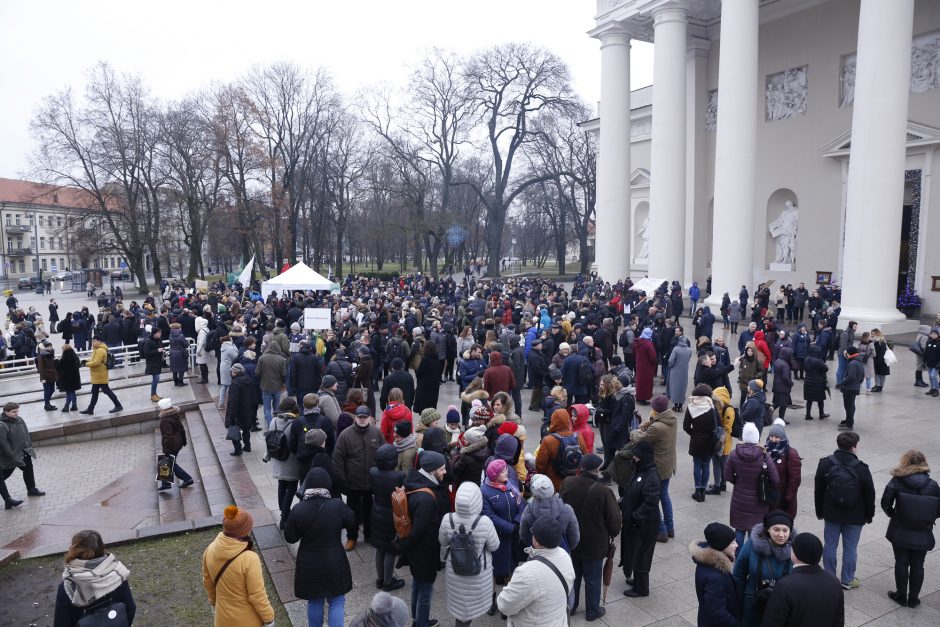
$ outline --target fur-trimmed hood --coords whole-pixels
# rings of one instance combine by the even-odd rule
[[[906,467],[896,467],[890,471],[891,476],[901,478],[910,476],[922,473],[926,474],[930,472],[929,465],[925,464],[905,466]]]
[[[470,392],[464,392],[460,395],[462,401],[468,404],[472,404],[472,400],[479,400],[482,402],[488,400],[489,395],[484,389],[480,389]]]
[[[783,562],[791,559],[791,549],[793,538],[799,533],[795,528],[791,528],[790,534],[786,542],[783,546],[774,546],[769,536],[765,532],[763,522],[754,525],[751,531],[750,540],[752,548],[757,554],[767,557],[773,557]]]
[[[507,421],[506,415],[499,414],[495,414],[486,424],[486,429],[494,428],[498,429],[501,425]]]
[[[468,444],[460,449],[460,455],[471,455],[479,451],[485,451],[485,456],[489,458],[488,441],[484,438]]]
[[[689,546],[689,550],[695,563],[705,566],[708,566],[725,573],[731,574],[733,569],[733,562],[729,556],[722,552],[710,547],[704,540],[695,540]]]

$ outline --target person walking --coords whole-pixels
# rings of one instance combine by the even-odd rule
[[[793,520],[782,510],[773,510],[765,514],[762,521],[755,524],[751,531],[750,538],[746,541],[736,557],[733,572],[737,588],[742,594],[742,627],[759,627],[768,598],[773,594],[766,589],[769,581],[772,592],[774,584],[789,575],[792,569],[791,549],[793,534]]]
[[[711,399],[712,388],[705,384],[700,384],[695,387],[686,407],[683,425],[683,429],[690,437],[688,452],[693,461],[694,491],[692,498],[699,502],[704,502],[706,490],[708,486],[710,464],[715,448],[714,439],[715,427],[720,424],[720,418]]]
[[[890,520],[885,536],[892,545],[895,558],[894,574],[895,578],[895,590],[888,592],[888,596],[901,606],[916,607],[920,604],[920,594],[924,579],[924,565],[926,553],[936,547],[933,526],[940,512],[940,486],[929,476],[930,468],[923,453],[914,449],[906,451],[901,457],[898,466],[891,470],[891,478],[884,490],[881,500],[881,507]]]
[[[778,491],[780,496],[778,504],[779,508],[787,513],[795,521],[797,510],[797,498],[801,480],[802,460],[797,450],[791,446],[781,419],[777,418],[770,429],[765,447],[777,468],[780,481]]]
[[[2,415],[0,415],[0,495],[3,499],[5,506],[8,510],[21,505],[24,501],[12,498],[6,483],[16,469],[20,469],[27,489],[27,496],[43,497],[45,493],[36,487],[32,460],[36,458],[28,428],[25,422],[19,416],[19,404],[12,402],[7,402],[3,407]]]
[[[739,593],[732,573],[735,555],[738,547],[735,537],[735,531],[726,525],[713,521],[704,530],[705,541],[695,540],[688,546],[695,568],[695,585],[698,602],[697,623],[698,627],[725,627],[740,625],[740,612]]]
[[[66,397],[62,413],[68,413],[72,411],[77,411],[77,392],[82,386],[80,372],[81,363],[73,347],[66,342],[62,348],[61,357],[56,361],[57,375],[57,385],[59,390],[65,393]]]
[[[362,405],[357,408],[353,425],[341,432],[337,438],[333,455],[333,460],[342,479],[348,505],[355,514],[356,525],[352,532],[347,534],[346,551],[353,551],[358,541],[358,528],[362,526],[365,540],[369,541],[371,534],[371,512],[372,498],[370,476],[370,470],[375,464],[375,453],[383,443],[382,433],[374,426],[368,407]]]
[[[773,400],[773,407],[777,409],[778,417],[788,424],[785,418],[786,411],[792,404],[791,392],[794,384],[791,367],[792,355],[792,348],[785,346],[779,349],[778,357],[773,363],[773,382],[772,386]]]
[[[669,487],[671,479],[676,473],[676,452],[677,418],[664,395],[659,395],[652,400],[650,418],[631,433],[631,439],[635,444],[644,441],[653,446],[654,458],[660,478],[660,501],[659,528],[657,541],[665,542],[674,537],[674,519]]]
[[[299,436],[303,429],[297,429],[296,423],[300,412],[295,399],[291,396],[285,396],[281,401],[278,414],[274,417],[269,428],[271,432],[281,431],[288,441],[286,456],[283,460],[266,455],[263,461],[269,461],[271,465],[271,476],[277,481],[280,516],[279,527],[283,530],[291,511],[294,498],[301,476],[301,463],[298,459],[296,453],[300,446],[300,442],[291,452],[290,435]]]
[[[824,360],[824,356],[821,349],[814,344],[807,347],[807,355],[803,361],[804,382],[803,387],[803,397],[806,402],[806,411],[805,420],[814,420],[811,411],[813,403],[817,403],[819,410],[819,419],[822,420],[830,416],[825,413],[824,405],[828,389],[828,382],[827,378],[828,366]]]
[[[841,421],[838,428],[844,431],[850,431],[854,429],[855,406],[864,378],[864,368],[857,348],[853,346],[844,351],[848,361],[841,389],[846,418]]]
[[[178,407],[173,406],[171,398],[163,398],[158,402],[161,439],[161,448],[164,455],[172,455],[176,458],[181,450],[188,444],[182,421],[185,413]],[[192,486],[195,480],[175,461],[173,468],[174,476],[181,480],[180,488]],[[158,491],[164,491],[170,489],[173,485],[168,481],[162,481]]]
[[[92,344],[92,356],[82,364],[88,367],[90,372],[91,396],[88,407],[79,413],[93,416],[99,393],[103,392],[115,405],[108,413],[116,413],[122,411],[123,407],[117,397],[109,386],[109,373],[107,365],[108,359],[108,348],[99,337],[94,337]]]
[[[373,501],[371,511],[371,538],[370,543],[375,549],[376,587],[388,592],[402,588],[405,584],[404,580],[394,576],[396,553],[393,543],[395,532],[391,497],[395,489],[403,485],[405,474],[395,469],[398,457],[396,448],[390,444],[382,444],[375,454],[375,465],[369,472]]]
[[[44,411],[53,411],[57,409],[57,406],[51,404],[52,395],[54,394],[58,377],[57,362],[52,344],[48,339],[41,341],[35,362],[43,388]]]
[[[502,589],[497,598],[497,605],[500,612],[507,616],[513,627],[568,627],[568,602],[575,576],[573,564],[567,552],[559,547],[562,534],[561,529],[554,519],[546,517],[538,520],[532,529],[532,546],[525,550],[531,558],[517,569],[508,585]]]
[[[725,479],[734,485],[730,507],[730,524],[736,531],[736,539],[739,545],[743,545],[746,536],[772,507],[760,499],[758,485],[761,473],[765,468],[773,487],[779,486],[779,477],[777,466],[759,443],[759,433],[754,423],[745,423],[742,434],[742,442],[738,444],[729,456],[725,466]]]
[[[843,544],[843,556],[840,580],[844,589],[853,589],[862,585],[855,575],[857,563],[857,548],[863,525],[872,523],[875,511],[875,490],[870,470],[867,465],[858,458],[857,453],[860,440],[858,434],[852,431],[845,431],[836,436],[837,450],[831,455],[820,459],[814,479],[814,496],[816,517],[824,520],[824,569],[836,577],[837,549],[841,537]]]
[[[265,590],[260,557],[253,549],[251,535],[253,519],[249,511],[230,505],[225,508],[222,525],[223,529],[204,551],[202,562],[203,585],[214,612],[214,627],[274,627],[275,614]]]
[[[633,447],[633,456],[635,464],[635,474],[626,488],[620,504],[624,531],[621,551],[623,567],[627,585],[633,588],[623,591],[626,597],[641,597],[650,596],[649,578],[659,527],[659,504],[661,493],[660,476],[655,463],[653,446],[647,441],[640,441]]]
[[[113,611],[115,623],[123,617],[128,625],[132,625],[136,616],[136,605],[128,581],[130,573],[126,566],[107,550],[100,533],[93,530],[82,530],[73,535],[64,559],[65,564],[61,581],[57,588],[53,621],[54,627],[73,627],[86,623],[85,617],[91,616],[90,611],[96,616],[102,615],[97,610],[107,608],[107,616]]]
[[[712,395],[712,400],[718,413],[722,429],[721,439],[722,443],[720,450],[714,453],[712,457],[712,473],[714,483],[705,491],[705,495],[719,495],[726,491],[726,481],[724,477],[724,469],[726,461],[734,446],[732,433],[736,412],[731,403],[730,392],[728,388],[722,386],[714,389]]]
[[[454,502],[454,512],[442,518],[438,534],[438,538],[445,579],[447,609],[454,618],[456,627],[468,627],[472,621],[486,614],[493,601],[493,570],[495,553],[500,545],[500,539],[491,519],[483,513],[483,498],[480,488],[474,484],[465,481],[457,490]],[[452,550],[452,541],[458,533],[468,535],[471,541],[469,548],[480,565],[479,573],[465,572],[463,561],[457,569],[454,561],[457,556]],[[465,561],[466,553],[459,556]]]
[[[345,596],[353,587],[351,571],[341,540],[341,535],[344,528],[348,534],[355,531],[355,516],[350,508],[339,498],[332,498],[332,482],[328,473],[322,468],[315,467],[310,470],[304,481],[302,500],[291,509],[284,528],[285,541],[292,544],[299,541],[294,579],[294,593],[297,598],[307,600],[308,626],[322,626],[324,617],[324,603],[328,606],[328,627],[343,627],[345,618]]]
[[[576,613],[579,603],[582,578],[585,585],[585,619],[590,622],[601,618],[607,612],[600,604],[603,562],[611,541],[620,533],[623,519],[621,511],[613,492],[600,483],[600,468],[604,460],[596,454],[586,454],[581,458],[580,474],[566,478],[562,484],[560,494],[562,501],[571,506],[577,519],[580,537],[578,544],[570,551],[575,574],[574,585],[574,599],[570,614]]]
[[[792,569],[790,575],[777,581],[763,614],[762,627],[814,627],[818,625],[831,625],[839,627],[845,624],[844,609],[844,592],[835,579],[818,565],[823,553],[823,543],[814,535],[807,532],[795,535],[791,544]]]

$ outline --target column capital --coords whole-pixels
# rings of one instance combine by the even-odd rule
[[[673,22],[679,22],[686,23],[688,20],[688,9],[685,2],[673,1],[664,4],[653,9],[651,12],[653,19],[654,27],[664,23]]]
[[[693,36],[689,38],[687,45],[687,52],[699,57],[707,57],[711,46],[711,40],[701,37]]]
[[[589,32],[590,36],[601,41],[601,48],[618,45],[630,47],[631,40],[634,36],[633,31],[628,27],[620,23],[612,22],[593,30]]]

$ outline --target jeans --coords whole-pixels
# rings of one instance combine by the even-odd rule
[[[840,535],[843,542],[843,556],[840,581],[844,584],[850,583],[855,577],[857,562],[857,548],[863,525],[850,525],[831,522],[827,520],[824,525],[824,550],[823,557],[824,569],[836,577],[837,552]]]
[[[750,530],[741,530],[735,529],[735,537],[738,547],[738,552],[742,548],[744,544],[746,539],[750,534]]]
[[[44,402],[47,406],[51,404],[51,400],[54,393],[56,387],[54,382],[44,382],[43,385]]]
[[[693,317],[697,306],[698,301],[694,300],[691,300],[690,303],[689,318]]]
[[[382,581],[385,586],[393,582],[394,576],[394,566],[396,559],[396,555],[377,548],[375,552],[375,559],[376,579]]]
[[[724,455],[714,455],[711,460],[712,464],[712,471],[714,478],[714,485],[720,487],[726,484],[726,481],[724,475],[724,466],[728,456]]]
[[[174,476],[184,482],[191,481],[192,477],[178,464],[174,464]],[[169,488],[172,483],[164,481],[161,487]]]
[[[842,393],[846,418],[845,419],[846,425],[851,428],[854,427],[855,403],[859,392],[853,391],[847,391],[843,390]]]
[[[930,368],[928,373],[930,384],[931,389],[936,389],[940,388],[940,369],[936,368]]]
[[[278,480],[278,501],[281,514],[281,523],[286,522],[290,512],[299,481],[295,480]]]
[[[66,399],[65,403],[66,408],[75,408],[77,405],[77,391],[65,391]]]
[[[895,557],[895,575],[896,589],[901,595],[905,595],[910,599],[918,599],[924,579],[924,563],[926,554],[926,550],[918,550],[903,548],[892,544]]]
[[[603,559],[593,560],[584,560],[571,556],[575,574],[574,585],[574,605],[577,606],[579,602],[581,583],[584,579],[586,618],[590,620],[599,614],[602,578]]]
[[[328,616],[328,627],[343,627],[345,616],[345,594],[333,597],[313,599],[309,600],[307,605],[308,627],[320,627],[323,623],[325,601],[329,605]]]
[[[227,395],[230,385],[222,385],[220,389],[218,402],[217,407],[221,410],[225,405],[225,399]]]
[[[876,373],[875,378],[875,383],[879,390],[883,389],[884,385],[886,381],[886,376],[888,375],[877,375]]]
[[[415,622],[415,627],[428,627],[430,619],[430,612],[433,589],[433,582],[424,582],[413,579],[411,595],[411,614]]]
[[[659,529],[659,533],[663,534],[674,531],[674,523],[673,510],[671,500],[669,493],[669,488],[670,478],[661,479],[661,507]]]
[[[693,457],[693,468],[694,484],[696,488],[707,488],[709,477],[709,473],[710,457]]]
[[[90,402],[87,410],[93,410],[97,402],[99,393],[102,392],[114,403],[115,407],[122,407],[116,396],[107,384],[93,384],[92,386]]]
[[[843,380],[845,371],[847,364],[847,360],[845,356],[841,353],[837,355],[838,363],[836,373],[836,385],[840,385]]]
[[[267,425],[269,425],[273,419],[273,412],[279,408],[281,391],[268,392],[262,391],[263,412]]]
[[[155,373],[151,375],[151,383],[150,388],[151,392],[151,396],[155,396],[157,391],[157,387],[159,382],[160,375],[159,373]]]
[[[356,525],[356,530],[346,537],[351,540],[357,540],[359,526],[363,526],[363,531],[366,541],[371,537],[371,511],[373,496],[371,491],[353,490],[347,490],[346,495],[346,502],[355,515]]]

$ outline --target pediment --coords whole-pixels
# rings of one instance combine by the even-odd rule
[[[631,188],[648,188],[650,185],[650,174],[649,170],[642,168],[637,168],[631,176]]]
[[[909,152],[919,149],[925,149],[940,146],[940,129],[910,121],[908,121],[906,132],[906,147]],[[822,156],[833,158],[848,158],[851,147],[851,128],[818,149]]]

